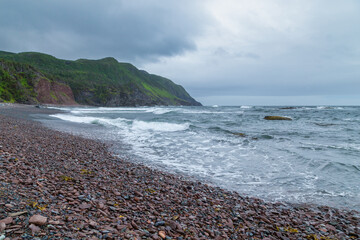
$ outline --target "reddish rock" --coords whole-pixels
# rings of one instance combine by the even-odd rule
[[[79,205],[79,208],[82,209],[88,209],[92,207],[92,205],[91,204],[83,203]]]
[[[35,87],[35,91],[38,95],[37,97],[38,101],[42,103],[53,104],[60,104],[77,105],[77,103],[75,102],[73,93],[71,89],[68,85],[62,83],[56,82],[52,82],[48,80],[45,78],[40,78],[38,82]]]
[[[158,235],[163,239],[167,238],[166,237],[166,235],[165,231],[159,231]]]
[[[13,222],[13,218],[11,217],[7,217],[7,218],[0,220],[0,223],[11,224]]]
[[[94,228],[98,226],[98,223],[92,220],[90,220],[89,223],[90,226],[94,227]]]
[[[1,233],[5,230],[6,226],[7,225],[3,222],[0,222],[0,233]]]
[[[29,228],[31,229],[33,235],[39,232],[41,229],[37,226],[33,224],[30,224]]]
[[[39,215],[33,215],[29,220],[30,225],[31,223],[33,224],[42,226],[42,225],[46,224],[47,220],[47,217],[46,217]]]

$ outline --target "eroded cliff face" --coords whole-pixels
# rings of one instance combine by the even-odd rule
[[[47,104],[73,105],[77,105],[77,103],[75,102],[73,93],[70,87],[67,85],[57,82],[52,82],[47,79],[43,78],[39,78],[37,82],[34,89],[37,94],[37,99],[40,103]]]
[[[45,75],[33,67],[27,64],[13,62],[0,60],[0,101],[9,102],[14,102],[28,104],[46,104],[69,105],[77,105],[76,100],[75,102],[73,92],[69,86],[63,83],[49,80]]]

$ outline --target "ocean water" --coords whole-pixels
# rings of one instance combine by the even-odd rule
[[[360,107],[335,107],[323,106],[283,108],[278,107],[243,106],[229,107],[214,106],[210,107],[183,107],[91,108],[61,108],[65,113],[52,115],[52,117],[68,122],[80,123],[88,126],[79,130],[78,134],[93,135],[98,139],[114,141],[114,151],[122,157],[168,171],[185,174],[246,195],[258,197],[270,201],[282,201],[296,203],[311,203],[336,207],[360,210]],[[277,115],[291,117],[294,121],[268,121],[263,118],[268,115]]]

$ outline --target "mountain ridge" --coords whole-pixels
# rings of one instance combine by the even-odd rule
[[[27,64],[41,74],[52,83],[64,84],[68,86],[73,93],[74,99],[77,103],[86,105],[116,107],[117,106],[142,106],[165,105],[191,105],[198,106],[202,104],[191,97],[182,86],[176,84],[166,78],[140,70],[130,63],[126,63],[118,62],[115,58],[109,57],[96,60],[87,59],[67,60],[59,59],[51,55],[35,52],[12,53],[10,52],[0,51],[0,60],[3,62],[21,64]],[[0,99],[2,98],[0,91]],[[2,99],[8,101],[8,99]]]

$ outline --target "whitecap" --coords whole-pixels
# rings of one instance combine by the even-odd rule
[[[122,118],[111,119],[103,118],[92,117],[82,116],[77,116],[65,114],[53,114],[55,115],[50,115],[50,116],[61,119],[62,120],[77,123],[96,124],[105,125],[109,125],[121,128],[124,127],[124,123],[131,120],[129,120]]]
[[[251,106],[244,106],[246,105],[239,107],[242,109],[249,109],[253,107]]]
[[[156,108],[152,109],[149,109],[145,111],[151,113],[152,113],[156,115],[161,115],[172,111],[172,109],[162,108]]]
[[[96,121],[99,121],[99,118],[91,117],[83,117],[70,115],[64,114],[56,114],[52,115],[49,116],[53,117],[58,118],[62,120],[78,123],[92,123]]]
[[[168,132],[183,131],[188,129],[190,125],[189,123],[179,124],[163,122],[147,122],[143,121],[135,120],[132,125],[132,130],[144,130],[155,131]]]

